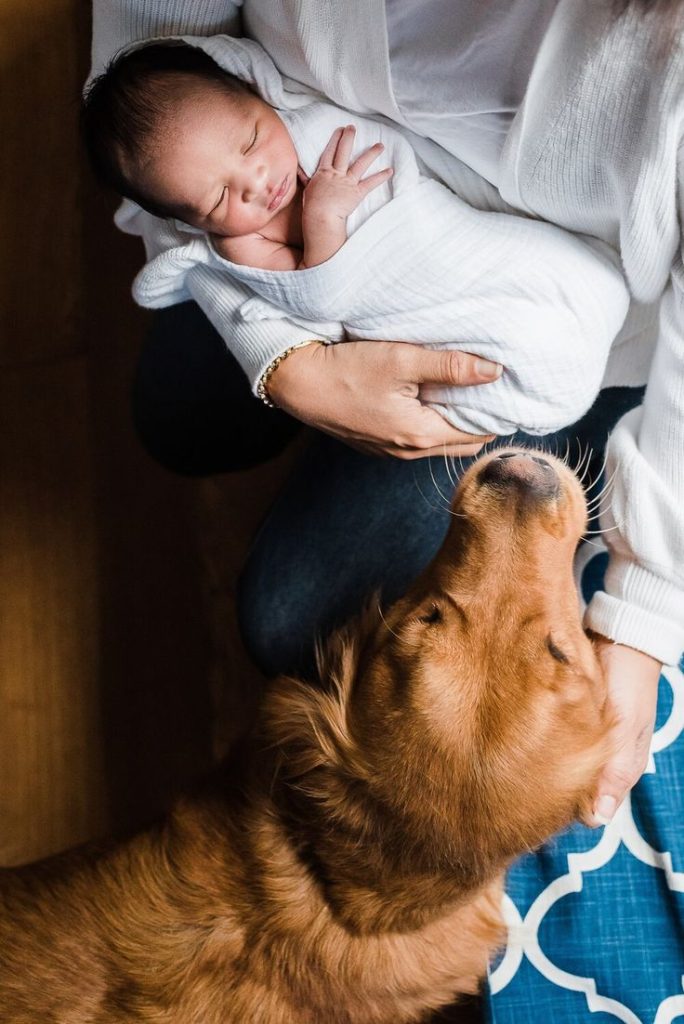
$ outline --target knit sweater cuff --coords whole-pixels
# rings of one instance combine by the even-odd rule
[[[246,291],[223,274],[205,266],[197,264],[187,276],[188,296],[193,298],[200,306],[242,368],[249,380],[253,393],[257,394],[258,384],[264,372],[276,358],[288,349],[301,344],[306,341],[323,340],[313,331],[282,317],[275,317],[271,319],[245,320],[240,315],[241,303],[249,297]],[[169,301],[182,301],[182,296]]]
[[[612,556],[605,578],[605,592],[595,593],[586,610],[584,621],[588,628],[615,641],[640,650],[666,664],[676,664],[684,650],[684,596],[682,590],[646,569],[620,556]]]
[[[253,393],[258,396],[258,385],[262,376],[278,356],[290,349],[310,341],[320,341],[325,343],[323,339],[287,320],[261,321],[253,338],[249,337],[247,332],[243,330],[239,345],[232,348],[233,353],[241,365],[249,380]]]

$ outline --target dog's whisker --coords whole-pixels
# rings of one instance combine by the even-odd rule
[[[570,440],[568,436],[566,439],[566,448],[565,453],[562,460],[565,466],[569,466],[570,450]]]
[[[452,474],[452,469],[450,463],[450,459],[447,453],[445,445],[443,457],[446,472],[450,482],[454,488],[456,484],[456,481]]]
[[[591,470],[591,465],[594,452],[593,448],[589,447],[588,446],[586,454],[586,463],[579,479],[582,486]]]
[[[616,466],[616,468],[608,479],[609,480],[604,481],[603,486],[599,492],[591,497],[590,504],[599,501],[613,485],[618,471]]]
[[[393,635],[396,639],[401,640],[401,638],[390,626],[386,619],[381,606],[380,602],[378,600],[377,604],[377,608],[380,618],[389,632]]]
[[[585,535],[583,538],[583,542],[589,545],[601,550],[605,550],[605,546],[595,541],[591,540],[589,536]]]
[[[576,475],[578,471],[578,467],[582,457],[582,450],[581,443],[578,437],[574,436],[573,438],[568,437],[567,441],[568,449],[568,458],[567,465]],[[575,443],[577,446],[577,455],[574,454],[574,449]]]
[[[608,510],[614,487],[614,479],[612,478],[601,492],[591,501],[587,503],[587,509],[590,519],[596,520]]]
[[[436,479],[434,472],[432,459],[428,459],[428,463],[429,473],[434,489],[443,501],[445,508],[450,508],[451,503],[450,499],[443,493]]]
[[[580,481],[584,486],[588,475],[591,471],[592,465],[592,460],[594,456],[594,448],[587,443],[584,447],[583,453],[581,457],[578,470]]]
[[[604,472],[606,467],[608,458],[608,454],[607,449],[604,448],[603,457],[599,474],[599,477]]]
[[[606,534],[611,532],[620,530],[621,526],[616,524],[616,525],[611,526],[596,530],[589,530],[585,532],[584,536],[596,536]]]
[[[445,499],[445,503],[435,503],[426,495],[421,486],[417,477],[414,472],[414,484],[425,504],[435,512],[443,513],[445,512],[455,516],[459,514],[452,511],[449,503]]]
[[[596,516],[604,513],[609,507],[613,489],[611,487],[610,491],[603,492],[600,497],[587,504],[588,513],[593,516]]]
[[[559,446],[559,442],[557,438],[554,438],[553,447],[553,451],[550,453],[552,454],[561,461],[563,461],[560,455]],[[548,447],[546,450],[549,451]]]
[[[603,475],[605,471],[607,463],[607,455],[604,451],[604,456],[601,465],[594,478],[585,488],[585,492],[588,494],[593,488],[600,484],[603,479]]]

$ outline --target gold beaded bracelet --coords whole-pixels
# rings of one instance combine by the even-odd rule
[[[271,377],[277,368],[293,351],[313,344],[320,345],[325,343],[317,339],[310,339],[293,345],[277,356],[266,368],[259,379],[256,388],[256,395],[268,406],[272,408],[277,408],[276,404],[272,401],[268,393],[268,384]]]

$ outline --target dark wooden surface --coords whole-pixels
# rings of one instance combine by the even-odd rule
[[[202,482],[179,479],[156,466],[137,444],[129,411],[129,393],[138,351],[150,320],[130,300],[130,282],[141,260],[140,242],[117,233],[110,221],[115,204],[97,191],[81,156],[76,115],[89,58],[90,6],[88,0],[5,0],[0,6],[0,221],[0,659],[0,864],[11,864],[42,856],[107,831],[126,831],[162,811],[182,785],[206,769],[242,724],[259,681],[240,648],[233,617],[233,581],[253,528],[284,470],[276,465],[231,478]]]

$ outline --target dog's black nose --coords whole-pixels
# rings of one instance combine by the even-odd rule
[[[552,469],[552,468],[546,459],[526,453],[520,452],[506,452],[496,457],[499,461],[504,461],[509,459],[525,457],[530,458],[537,464],[547,467],[548,469]]]
[[[549,498],[556,497],[560,490],[560,482],[553,466],[543,457],[523,451],[507,451],[491,459],[483,468],[480,475],[481,483],[499,487],[515,486],[524,492],[529,492],[539,497]]]

